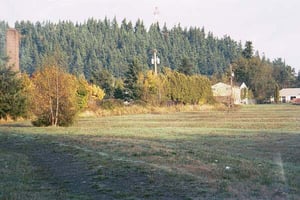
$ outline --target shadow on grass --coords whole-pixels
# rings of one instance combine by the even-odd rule
[[[33,125],[29,122],[14,122],[12,123],[8,122],[10,123],[0,124],[0,127],[14,127],[18,128],[33,127]]]

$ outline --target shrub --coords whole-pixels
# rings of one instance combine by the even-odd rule
[[[79,110],[77,94],[77,89],[78,85],[75,77],[63,71],[57,67],[53,66],[51,67],[46,67],[40,71],[36,72],[33,76],[32,81],[34,85],[33,94],[34,98],[33,105],[33,112],[37,118],[33,123],[33,125],[42,126],[67,126],[73,123],[77,112]]]

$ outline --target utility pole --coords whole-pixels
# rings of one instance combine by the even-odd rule
[[[232,66],[230,63],[230,84],[231,88],[230,101],[229,106],[230,108],[233,107],[233,103],[232,100],[234,100],[233,95],[233,82],[234,72],[232,70]]]
[[[157,71],[157,65],[160,64],[160,60],[158,56],[157,55],[157,51],[155,48],[153,51],[153,56],[151,60],[151,62],[154,66],[154,75],[156,76],[158,72]]]
[[[158,7],[157,6],[153,9],[155,9],[153,13],[154,15],[154,19],[156,24],[160,23],[159,22],[159,19],[158,18],[160,13]]]
[[[158,73],[157,66],[159,63],[160,65],[160,60],[158,56],[157,55],[157,50],[155,49],[153,49],[153,56],[151,60],[151,64],[154,65],[154,74],[156,77]],[[155,25],[159,26],[159,22],[158,17],[160,13],[158,8],[157,6],[153,9],[155,9],[153,13],[154,15]]]

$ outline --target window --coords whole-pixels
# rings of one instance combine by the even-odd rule
[[[291,96],[290,100],[293,101],[291,100],[296,99],[296,96]]]

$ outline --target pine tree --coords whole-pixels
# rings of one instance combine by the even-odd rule
[[[184,74],[190,76],[193,74],[194,74],[194,67],[191,63],[189,59],[186,57],[185,56],[182,60],[182,62],[178,69],[179,72]]]
[[[20,77],[18,77],[17,73],[2,65],[0,65],[0,119],[5,118],[3,119],[7,119],[9,116],[13,119],[17,119],[19,117],[26,117],[28,109],[26,94],[22,91],[24,91],[24,86]]]
[[[5,36],[7,28],[8,28],[8,24],[6,22],[2,21],[0,21],[0,66],[4,66],[6,62],[5,61],[6,54],[5,49],[5,42],[6,42],[5,40],[6,36]]]
[[[245,49],[243,50],[242,54],[244,58],[248,59],[252,58],[253,54],[253,49],[252,42],[250,41],[246,41],[245,45]]]
[[[126,100],[136,100],[140,99],[141,95],[141,89],[138,85],[139,74],[142,72],[141,69],[140,63],[139,63],[138,59],[134,58],[132,62],[129,66],[128,70],[125,76],[124,87]]]
[[[114,80],[113,76],[108,70],[104,69],[100,70],[97,71],[93,72],[92,73],[91,82],[94,84],[98,85],[103,89],[104,89],[105,94],[105,98],[112,98],[114,93],[114,88],[113,83],[114,85]]]
[[[76,75],[78,77],[82,75],[84,75],[84,65],[83,60],[81,54],[79,50],[77,50],[76,53],[75,62],[72,67],[72,74]]]

